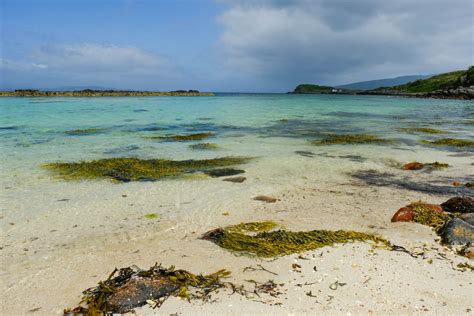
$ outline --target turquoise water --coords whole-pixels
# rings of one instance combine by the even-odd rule
[[[417,143],[422,139],[429,140],[446,137],[473,139],[474,135],[474,103],[469,101],[399,98],[368,96],[249,94],[219,94],[213,97],[81,98],[0,98],[0,129],[2,169],[3,176],[40,173],[39,164],[54,161],[69,161],[113,157],[128,157],[186,159],[234,155],[278,156],[285,159],[301,145],[303,150],[308,150],[308,140],[319,139],[326,133],[367,133],[394,140],[393,144],[377,147],[377,151],[392,149],[409,149],[452,152],[460,151],[453,148],[433,148]],[[199,132],[215,132],[216,136],[204,141],[218,144],[222,149],[218,151],[198,151],[188,148],[189,142],[168,142],[147,139],[142,136],[161,136],[194,133]],[[398,129],[407,127],[431,127],[443,130],[447,134],[435,135],[406,133]],[[96,133],[71,136],[67,131],[97,127],[101,130]],[[346,152],[348,146],[334,146]],[[281,146],[286,146],[292,150],[282,151]]]

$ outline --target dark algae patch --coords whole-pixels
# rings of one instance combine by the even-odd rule
[[[104,315],[111,313],[126,313],[132,311],[134,308],[142,306],[148,303],[154,304],[154,307],[159,307],[167,298],[171,296],[184,298],[188,300],[197,300],[208,301],[213,293],[222,288],[230,285],[221,281],[229,276],[231,272],[225,270],[221,270],[209,275],[196,275],[185,270],[175,270],[174,265],[169,268],[165,268],[160,265],[155,265],[148,270],[144,270],[134,267],[123,268],[119,270],[115,269],[110,275],[107,280],[99,282],[97,286],[84,290],[81,305],[73,309],[65,309],[63,314]]]
[[[417,127],[419,128],[413,127],[415,128],[401,128],[400,131],[402,131],[410,133],[416,133],[435,134],[439,134],[444,132],[438,129],[423,127]]]
[[[202,140],[210,137],[215,136],[215,133],[209,133],[198,133],[186,135],[182,135],[162,136],[147,136],[144,138],[151,139],[165,140],[172,141],[189,141]]]
[[[312,141],[311,144],[316,145],[330,145],[359,144],[372,144],[389,143],[390,141],[376,136],[365,134],[335,134],[333,135],[328,135],[321,140]]]
[[[247,163],[252,158],[244,157],[224,157],[220,158],[197,160],[183,160],[179,161],[160,159],[150,159],[146,160],[137,158],[114,158],[75,162],[56,162],[43,165],[44,168],[50,170],[62,179],[71,180],[78,180],[107,178],[122,182],[137,181],[155,181],[164,178],[178,176],[189,173],[202,172],[214,169],[214,168],[230,166]]]
[[[88,129],[79,129],[66,131],[65,134],[73,136],[77,136],[86,135],[96,134],[104,131],[106,129],[100,128],[90,128]]]
[[[219,149],[219,146],[217,144],[211,143],[196,143],[198,144],[193,144],[189,145],[189,149],[190,148],[194,150],[215,150]]]
[[[220,228],[210,231],[201,236],[202,239],[211,241],[223,248],[236,252],[242,253],[253,254],[260,257],[273,257],[283,255],[287,255],[334,245],[340,243],[346,243],[360,241],[369,241],[389,247],[391,245],[388,241],[375,235],[361,232],[339,230],[335,231],[319,230],[294,232],[280,229],[275,231],[276,224],[271,222],[243,223],[237,225]]]
[[[470,148],[474,148],[474,141],[466,139],[445,138],[444,139],[440,139],[432,141],[425,141],[427,140],[420,141],[424,144],[438,146],[448,146],[455,147]]]

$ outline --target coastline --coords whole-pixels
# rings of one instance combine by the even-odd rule
[[[29,90],[17,90],[13,91],[0,91],[0,97],[136,97],[159,96],[214,96],[214,93],[210,92],[200,92],[196,90],[189,90],[187,91],[183,90],[166,92],[150,91],[107,90],[89,90],[67,91],[51,91]]]

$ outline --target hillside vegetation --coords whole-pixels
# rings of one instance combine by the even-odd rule
[[[461,87],[468,87],[474,85],[474,66],[472,66],[467,70],[455,71],[441,74],[430,77],[430,78],[418,80],[404,84],[396,86],[390,87],[383,87],[375,90],[387,90],[403,92],[410,93],[429,93],[442,90],[455,89]]]
[[[294,89],[293,93],[300,94],[312,94],[325,93],[329,93],[335,88],[328,86],[323,86],[312,84],[300,84]]]

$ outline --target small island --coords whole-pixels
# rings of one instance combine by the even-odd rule
[[[0,97],[136,97],[159,96],[214,96],[214,93],[210,92],[201,92],[197,90],[179,90],[167,92],[151,91],[118,90],[95,90],[89,89],[69,91],[44,91],[33,89],[18,89],[20,90],[8,91],[0,91]]]
[[[336,87],[316,85],[317,84],[299,84],[291,94],[343,94],[366,95],[382,95],[410,97],[429,98],[454,99],[459,99],[470,100],[474,99],[474,65],[465,70],[455,71],[436,75],[428,78],[414,81],[400,85],[388,87],[381,87],[369,90],[359,90],[343,89]]]

